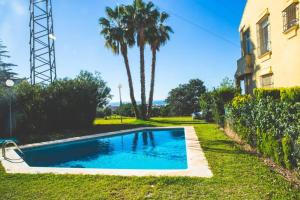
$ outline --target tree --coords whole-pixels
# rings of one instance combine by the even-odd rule
[[[151,74],[150,90],[149,97],[147,113],[147,118],[151,117],[152,108],[153,104],[154,88],[155,81],[156,61],[156,55],[157,51],[159,51],[161,46],[165,45],[165,44],[170,38],[170,33],[174,33],[171,27],[164,24],[165,22],[169,17],[169,15],[165,12],[163,12],[158,15],[156,21],[155,19],[155,23],[146,33],[147,40],[151,48],[152,55]]]
[[[166,101],[168,104],[171,113],[169,114],[174,115],[189,115],[194,112],[199,111],[199,99],[200,95],[205,93],[206,92],[206,88],[204,85],[203,81],[202,81],[198,79],[192,79],[186,84],[182,84],[177,87],[177,88],[173,89],[169,92],[169,96],[167,97]]]
[[[200,98],[200,109],[203,113],[204,117],[207,121],[214,121],[220,125],[221,126],[223,126],[225,121],[225,108],[228,103],[230,103],[233,98],[238,94],[239,94],[239,90],[235,87],[233,82],[228,78],[224,78],[226,79],[223,79],[219,86],[211,91],[201,95]]]
[[[135,112],[136,117],[144,120],[150,118],[153,102],[156,59],[156,53],[159,49],[169,38],[169,33],[173,31],[170,27],[165,25],[164,23],[168,17],[168,14],[164,12],[161,14],[152,2],[145,3],[143,0],[134,0],[133,4],[124,6],[124,5],[113,8],[106,8],[106,18],[100,18],[100,24],[102,28],[101,34],[104,36],[106,43],[106,47],[112,49],[113,53],[117,54],[121,53],[123,57],[127,73],[130,91],[131,102]],[[141,105],[139,110],[134,97],[134,92],[128,58],[127,54],[128,48],[134,46],[136,43],[139,48],[140,56],[140,73],[141,95]],[[152,52],[151,79],[151,83],[149,97],[149,105],[147,110],[145,78],[145,60],[144,56],[146,43],[150,45]]]
[[[18,66],[17,65],[10,63],[5,62],[4,58],[10,58],[9,54],[8,56],[8,51],[5,49],[8,48],[4,45],[3,44],[3,43],[0,39],[0,84],[4,85],[6,80],[11,79],[17,79],[14,77],[18,74],[13,72],[12,71],[12,67]]]
[[[147,41],[146,34],[147,32],[156,22],[157,17],[159,14],[158,10],[155,8],[153,3],[151,2],[146,3],[141,0],[134,0],[133,6],[134,14],[134,25],[135,31],[137,35],[137,44],[139,48],[140,54],[140,71],[141,93],[141,115],[142,119],[147,119],[147,115],[146,117],[147,111],[146,98],[145,81],[145,61],[144,56],[145,46]]]
[[[133,27],[129,25],[133,22],[130,20],[132,16],[128,14],[127,9],[123,6],[119,6],[114,9],[107,7],[106,10],[106,14],[107,18],[103,17],[99,19],[99,22],[102,27],[101,33],[104,37],[105,41],[105,46],[110,49],[111,49],[113,53],[117,55],[121,52],[123,57],[127,74],[130,94],[131,102],[133,106],[135,115],[137,118],[141,118],[139,112],[135,98],[132,77],[128,57],[128,47],[132,47],[135,44],[134,31]]]
[[[134,117],[134,112],[132,104],[128,103],[124,104],[123,105],[118,107],[114,112],[119,115],[121,115],[127,117]]]

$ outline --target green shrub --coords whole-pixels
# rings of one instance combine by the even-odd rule
[[[291,88],[287,88],[281,89],[281,99],[282,101],[293,102],[300,102],[300,87],[295,87]]]
[[[213,121],[217,123],[221,126],[224,126],[225,118],[226,107],[237,94],[238,96],[238,91],[234,86],[228,87],[230,86],[224,86],[213,90],[213,91],[207,93],[200,96],[200,109],[203,113],[204,114],[204,118],[208,121]]]
[[[266,89],[262,88],[256,89],[254,91],[254,96],[258,99],[260,99],[268,97],[272,97],[273,99],[285,101],[294,103],[296,102],[300,102],[300,87],[292,87],[290,88],[274,88]]]
[[[45,88],[39,85],[30,85],[28,82],[24,81],[17,85],[14,92],[15,92],[16,98],[15,108],[17,111],[17,128],[16,133],[20,135],[21,133],[25,138],[25,135],[31,133],[35,133],[37,130],[44,131],[46,130],[48,126],[47,121],[48,123],[48,118],[46,114],[46,110],[45,108],[47,104],[46,99],[46,93]]]
[[[292,138],[288,135],[286,135],[282,140],[282,145],[283,151],[284,163],[286,167],[286,168],[291,169],[295,166],[297,165],[296,160],[294,148],[293,149],[294,145]]]
[[[280,89],[275,89],[271,88],[273,89],[259,88],[260,89],[256,88],[258,89],[254,89],[254,96],[258,99],[260,99],[268,97],[272,97],[274,99],[280,99]]]
[[[230,105],[228,107],[228,112],[226,113],[226,117],[230,125],[233,129],[236,132],[246,141],[254,147],[257,147],[258,151],[266,156],[270,157],[277,163],[291,169],[297,167],[297,161],[299,161],[299,154],[297,149],[300,149],[296,144],[299,139],[300,133],[300,103],[294,103],[277,99],[277,100],[270,96],[267,96],[263,98],[253,98],[249,96],[239,96],[234,98]],[[294,146],[298,147],[294,148]]]
[[[230,105],[228,105],[227,109],[226,118],[235,131],[239,133],[242,139],[246,141],[252,146],[256,146],[256,129],[253,123],[254,123],[254,119],[255,115],[254,110],[255,101],[250,95],[246,95],[244,96],[238,96],[233,99]]]
[[[133,117],[135,116],[132,104],[130,103],[124,103],[126,104],[121,104],[123,105],[119,107],[113,112],[116,114],[128,117]]]
[[[5,89],[1,84],[0,86],[0,137],[4,137],[5,127],[6,121],[8,114],[9,98],[7,93]]]
[[[200,106],[200,110],[202,113],[203,119],[204,119],[208,122],[212,122],[213,120],[212,108],[213,104],[213,96],[211,92],[208,92],[201,95],[199,101]]]
[[[88,72],[82,72],[74,79],[66,79],[58,80],[48,86],[32,85],[25,81],[17,85],[14,90],[15,98],[15,104],[17,124],[16,134],[20,137],[26,137],[31,134],[42,133],[46,134],[50,131],[66,129],[85,128],[92,125],[93,121],[96,116],[96,109],[101,108],[107,104],[110,97],[110,90],[102,79],[98,73],[94,75]]]

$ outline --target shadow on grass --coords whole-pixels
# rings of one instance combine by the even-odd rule
[[[189,125],[196,124],[207,124],[206,122],[202,121],[177,121],[169,120],[165,120],[161,119],[163,120],[157,119],[159,120],[153,119],[152,119],[148,121],[158,123],[171,124],[180,125],[184,125],[191,124]]]
[[[208,140],[210,141],[205,141],[205,145],[210,146],[215,146],[226,145],[230,145],[231,147],[235,145],[235,142],[230,140]]]
[[[52,132],[45,134],[33,134],[28,137],[29,136],[22,137],[18,137],[20,144],[26,144],[50,141],[68,138],[84,136],[98,134],[109,132],[124,130],[126,130],[143,127],[153,127],[153,125],[143,124],[107,124],[109,125],[103,124],[105,125],[95,125],[89,128],[83,129],[79,129],[71,130],[71,129]]]
[[[232,150],[221,148],[206,147],[202,147],[205,153],[210,152],[225,154],[234,154],[241,155],[248,154],[248,153],[238,149],[230,149]]]

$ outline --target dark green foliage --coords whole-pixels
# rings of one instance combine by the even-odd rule
[[[170,106],[166,105],[167,106],[161,106],[160,109],[160,116],[165,117],[170,116]]]
[[[112,109],[109,107],[105,107],[104,110],[104,116],[106,117],[110,117],[113,113],[112,114]]]
[[[258,89],[254,89],[254,96],[258,99],[260,99],[268,97],[272,97],[274,99],[280,99],[280,89],[270,89],[260,88]]]
[[[5,81],[9,79],[15,79],[15,76],[18,74],[14,72],[13,73],[12,68],[17,66],[17,65],[10,63],[4,60],[11,57],[8,55],[8,51],[5,49],[8,48],[4,45],[3,44],[1,40],[0,41],[0,83],[1,85],[5,85]]]
[[[20,137],[26,137],[26,134],[45,133],[56,130],[66,129],[83,128],[91,126],[96,116],[96,109],[97,107],[101,108],[107,104],[110,97],[110,90],[97,72],[95,75],[88,72],[82,72],[74,79],[68,79],[58,80],[49,86],[31,85],[25,81],[17,85],[14,90],[15,96],[15,105],[17,124],[16,134]]]
[[[133,107],[131,103],[127,103],[125,104],[121,104],[123,105],[119,107],[113,112],[116,114],[128,117],[133,117],[135,116]]]
[[[98,107],[96,113],[96,117],[99,118],[104,118],[112,116],[113,113],[111,107],[107,106],[104,108]]]
[[[200,103],[200,110],[202,113],[203,119],[204,119],[208,122],[212,122],[213,120],[213,116],[212,112],[213,108],[213,97],[212,92],[208,92],[203,94],[200,96],[199,105]]]
[[[5,129],[5,125],[7,118],[8,114],[9,98],[7,90],[0,84],[0,136],[0,138],[2,134],[1,133],[4,133]]]
[[[39,85],[32,85],[25,81],[16,86],[15,91],[15,103],[14,107],[17,112],[17,128],[16,132],[18,135],[27,134],[31,132],[36,132],[37,130],[41,131],[45,131],[47,128],[47,121],[48,119],[45,112],[46,111],[45,106],[47,105],[45,88]]]
[[[199,110],[199,97],[206,92],[206,89],[204,85],[203,81],[202,81],[198,79],[192,79],[186,84],[182,84],[180,85],[176,88],[171,90],[166,100],[170,110],[170,115],[173,116],[183,116],[190,115],[194,112],[200,111]]]
[[[290,169],[297,167],[297,163],[300,159],[296,149],[299,149],[297,142],[299,140],[300,130],[300,104],[287,101],[280,100],[280,98],[274,99],[274,96],[265,96],[257,95],[260,97],[253,98],[249,96],[242,96],[236,97],[228,108],[228,111],[226,116],[229,123],[234,130],[245,140],[254,147],[257,147],[258,151],[266,156],[270,157],[277,163]],[[259,94],[267,94],[263,92]],[[275,93],[267,93],[271,95]],[[283,88],[281,91],[285,91]]]
[[[220,125],[220,126],[224,126],[225,116],[225,108],[227,104],[231,102],[231,101],[238,93],[239,92],[235,87],[232,81],[231,81],[227,78],[225,78],[222,82],[219,87],[210,92],[208,92],[200,96],[200,109],[203,113],[204,114],[204,118],[208,121],[214,121]]]
[[[286,136],[282,138],[282,148],[284,156],[283,158],[285,166],[289,169],[291,169],[295,166],[297,165],[296,160],[297,159],[295,159],[297,155],[296,154],[295,156],[296,152],[294,148],[295,145],[293,140],[292,139],[289,135],[286,135]]]
[[[151,117],[158,117],[162,116],[161,113],[161,111],[162,107],[152,107]]]
[[[265,89],[259,88],[261,89],[255,89],[254,92],[254,96],[258,99],[269,97],[271,97],[274,99],[281,100],[283,101],[295,103],[296,102],[300,102],[300,87],[294,87],[290,88],[279,88]]]
[[[282,101],[295,102],[300,102],[300,87],[295,87],[291,88],[281,89],[281,99]]]

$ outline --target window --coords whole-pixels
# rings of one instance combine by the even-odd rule
[[[289,6],[283,11],[283,30],[284,32],[288,30],[294,26],[299,24],[299,5],[298,3],[294,3]]]
[[[252,53],[252,45],[250,37],[250,31],[249,29],[243,33],[243,43],[244,51],[244,55],[248,55]]]
[[[259,54],[262,55],[266,53],[271,51],[270,31],[270,29],[269,16],[265,16],[258,24],[258,34],[259,42],[258,40],[259,46]]]
[[[262,87],[268,88],[273,87],[273,74],[266,74],[268,75],[263,75],[261,78],[261,83]]]

